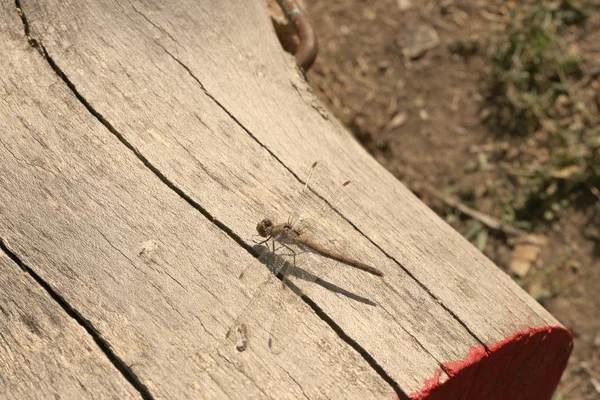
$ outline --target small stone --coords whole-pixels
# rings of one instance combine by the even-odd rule
[[[460,126],[456,126],[454,130],[458,135],[464,135],[468,133],[468,131],[464,128]]]
[[[515,246],[512,254],[512,258],[510,264],[510,269],[512,273],[521,278],[524,278],[529,272],[531,268],[532,263],[535,262],[541,250],[538,246],[530,244],[519,244]]]
[[[401,126],[406,122],[407,118],[407,114],[403,112],[399,112],[401,113],[396,114],[384,128],[383,131],[386,132],[394,129]]]
[[[423,24],[416,27],[407,27],[404,34],[403,43],[403,49],[402,51],[404,56],[410,59],[415,59],[420,57],[430,50],[436,47],[439,43],[439,37],[435,29],[428,25]]]
[[[399,9],[403,12],[411,8],[412,8],[413,4],[412,4],[411,0],[397,0],[397,4]]]
[[[524,278],[529,272],[531,267],[531,263],[526,261],[520,260],[513,260],[510,264],[510,269],[512,273],[521,278]]]

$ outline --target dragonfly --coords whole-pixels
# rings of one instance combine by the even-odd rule
[[[378,277],[383,277],[384,273],[376,268],[333,248],[335,246],[326,244],[336,242],[326,236],[330,229],[326,228],[328,216],[335,210],[345,196],[346,189],[350,183],[349,179],[342,183],[317,210],[311,213],[310,209],[316,202],[318,191],[314,188],[324,172],[321,163],[317,161],[310,166],[307,178],[301,191],[297,198],[292,201],[293,212],[286,222],[275,224],[271,218],[264,218],[257,223],[256,231],[262,240],[256,244],[255,248],[261,248],[259,260],[265,264],[271,263],[270,268],[272,273],[262,286],[269,286],[270,282],[278,275],[282,281],[281,287],[285,288],[290,272],[302,268],[304,273],[296,272],[296,276],[301,276],[303,281],[311,282],[326,275],[326,271],[314,266],[323,266],[326,260],[334,261]],[[256,299],[257,304],[262,301],[262,307],[272,307],[277,314],[285,305],[274,306],[265,298],[270,298],[271,303],[280,296],[274,294],[263,296],[259,293]],[[227,334],[239,331],[240,321],[254,308],[254,298]],[[287,318],[280,318],[288,321],[283,328],[289,333],[296,331],[289,324],[289,314]],[[279,335],[280,343],[284,341],[281,328]],[[247,272],[242,272],[239,276],[242,280]],[[271,319],[276,321],[277,317],[273,315]],[[286,252],[278,252],[278,247]],[[269,337],[270,348],[273,342]],[[244,323],[246,333],[248,324]],[[247,348],[247,342],[243,349]]]

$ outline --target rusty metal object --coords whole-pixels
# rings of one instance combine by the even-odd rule
[[[292,22],[299,40],[299,45],[295,57],[297,65],[305,71],[308,71],[316,59],[318,52],[318,44],[316,35],[308,16],[298,5],[295,0],[277,0],[277,2],[290,22]]]

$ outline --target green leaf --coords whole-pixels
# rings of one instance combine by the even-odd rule
[[[477,246],[478,249],[482,252],[483,252],[488,242],[488,231],[487,229],[483,229],[478,232],[476,240]]]
[[[480,231],[483,227],[483,225],[478,221],[473,221],[468,225],[463,233],[463,236],[468,240],[470,240],[474,238]]]

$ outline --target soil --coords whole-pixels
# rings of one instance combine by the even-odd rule
[[[464,234],[473,220],[466,218],[452,218],[456,211],[424,188],[424,182],[447,193],[469,193],[472,197],[470,206],[485,214],[498,217],[498,210],[487,189],[497,178],[493,166],[499,159],[487,159],[489,153],[509,157],[514,146],[535,148],[535,143],[526,138],[513,139],[498,128],[484,122],[490,106],[486,102],[486,84],[491,70],[484,44],[506,17],[513,1],[473,1],[347,0],[329,1],[305,0],[319,40],[320,50],[316,63],[306,76],[317,95],[384,167],[391,171],[438,213]],[[547,240],[547,244],[533,254],[523,271],[510,266],[522,249],[509,235],[493,230],[481,243],[484,253],[500,267],[509,273],[575,335],[575,348],[553,399],[600,399],[600,255],[600,230],[594,220],[594,198],[567,206],[553,221],[536,220],[531,229]],[[600,65],[600,41],[584,40],[580,47],[597,58],[594,69]],[[475,162],[492,164],[490,168],[471,173],[464,172]],[[596,90],[590,84],[580,90]]]

